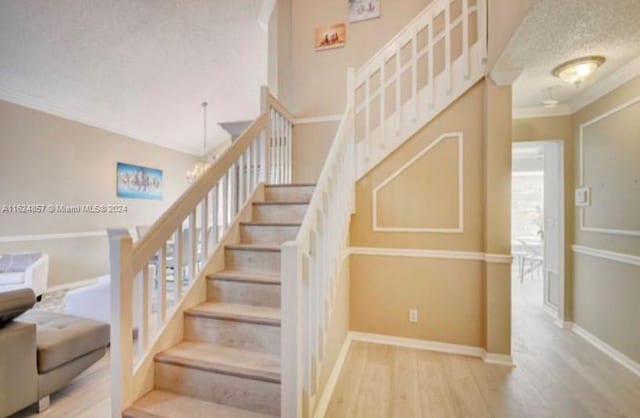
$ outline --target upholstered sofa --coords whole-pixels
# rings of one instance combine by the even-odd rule
[[[47,286],[49,266],[49,255],[42,253],[13,253],[9,254],[0,255],[0,292],[10,291],[15,289],[28,288],[32,289],[38,299],[45,293]]]
[[[0,417],[6,417],[37,402],[40,411],[49,405],[49,395],[63,388],[82,372],[98,360],[105,354],[109,339],[109,325],[103,322],[53,313],[31,310],[35,302],[35,295],[32,290],[24,288],[0,293]]]

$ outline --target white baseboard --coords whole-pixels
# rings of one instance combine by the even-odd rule
[[[464,355],[481,358],[485,363],[511,367],[516,367],[515,363],[510,355],[489,353],[482,347],[471,346],[452,344],[433,341],[423,340],[369,333],[350,331],[347,335],[327,382],[324,391],[319,400],[314,414],[314,418],[324,418],[330,401],[336,386],[350,347],[353,341],[357,341],[377,344],[390,345],[402,347],[447,353],[459,355]]]
[[[101,276],[92,278],[78,281],[75,281],[54,286],[47,287],[45,294],[54,292],[62,290],[72,290],[77,288],[82,287],[95,283]]]
[[[575,323],[568,323],[571,330],[608,356],[638,376],[640,376],[640,364],[619,351]]]
[[[357,341],[389,345],[440,352],[453,354],[464,355],[482,358],[485,349],[480,347],[452,344],[433,341],[415,339],[377,334],[357,332],[349,332],[353,341]]]
[[[347,333],[341,349],[339,353],[333,368],[325,386],[324,390],[319,400],[314,414],[314,418],[324,418],[330,401],[338,381],[339,377],[344,365],[352,340],[351,334]]]
[[[482,358],[485,363],[498,365],[510,367],[516,367],[516,364],[511,355],[499,354],[493,353],[489,353],[485,351],[482,356]]]

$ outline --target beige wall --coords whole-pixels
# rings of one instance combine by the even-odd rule
[[[637,302],[631,295],[640,295],[640,267],[582,254],[573,254],[572,244],[608,251],[640,256],[640,237],[582,230],[580,224],[580,211],[574,205],[574,188],[580,186],[580,156],[579,152],[580,126],[640,96],[640,76],[634,79],[570,116],[521,119],[513,121],[513,141],[563,140],[565,147],[565,182],[566,272],[565,291],[566,319],[570,320],[637,362],[640,362],[640,332],[636,327],[628,327],[630,319],[638,317]],[[589,221],[604,224],[591,226],[614,226],[621,228],[637,229],[637,211],[628,212],[628,208],[639,205],[638,182],[640,158],[637,136],[640,107],[634,106],[585,129],[585,185],[594,189],[592,203],[586,212],[593,214]],[[608,214],[617,218],[607,220]]]
[[[151,224],[186,188],[185,172],[196,160],[192,156],[114,134],[92,127],[9,103],[0,101],[0,205],[24,203],[45,204],[122,204],[127,206],[127,214],[0,214],[0,237],[51,234],[71,234],[102,231],[108,227],[122,227],[133,228],[137,225]],[[108,247],[106,237],[73,238],[0,243],[0,252],[35,250],[48,252],[51,257],[49,285],[56,285],[94,277],[108,272]],[[116,198],[116,162],[123,162],[163,169],[163,199],[159,201]]]
[[[372,247],[382,249],[405,249],[509,253],[510,115],[510,89],[494,91],[487,81],[481,81],[361,179],[356,185],[356,214],[351,218],[351,247]],[[351,269],[351,330],[489,348],[492,353],[510,354],[510,265],[489,264],[482,261],[403,257],[398,255],[353,255]],[[442,135],[457,132],[463,133],[464,148],[463,161],[464,231],[460,233],[445,232],[441,233],[411,231],[385,232],[373,230],[373,191],[408,162]],[[418,159],[390,183],[391,190],[401,190],[403,194],[393,194],[393,201],[382,202],[384,209],[378,209],[378,220],[402,227],[449,227],[456,217],[447,217],[442,214],[457,214],[457,192],[456,169],[447,173],[448,168],[458,166],[457,154],[450,149],[453,142],[443,141]],[[419,322],[413,324],[408,321],[408,309],[418,309]],[[433,167],[439,167],[448,187],[441,187]],[[486,190],[491,190],[491,207],[485,210]],[[432,196],[428,203],[416,196]],[[487,158],[487,149],[492,149],[491,160]],[[490,235],[486,229],[489,224],[494,230]],[[487,170],[487,161],[493,165]]]
[[[574,152],[575,148],[574,141],[572,116],[545,117],[513,120],[512,131],[513,142],[557,140],[562,141],[563,145],[564,159],[565,191],[565,290],[565,320],[570,321],[572,317],[572,304],[573,295],[571,290],[573,286],[573,253],[571,247],[574,241],[574,189],[575,181],[574,176],[575,170],[574,163],[575,159]]]
[[[525,17],[529,12],[532,5],[532,0],[488,0],[488,69],[491,70],[498,60]]]
[[[576,254],[574,258],[573,295],[573,318],[574,322],[635,361],[640,363],[640,328],[634,325],[638,318],[638,302],[637,297],[640,293],[640,267],[585,255]],[[640,112],[639,107],[635,106],[629,110],[616,113],[610,118],[585,130],[585,157],[596,151],[604,154],[595,161],[591,158],[585,159],[585,185],[593,190],[590,210],[599,214],[608,213],[618,218],[609,222],[620,228],[637,229],[638,213],[624,217],[624,207],[637,207],[640,200],[640,190],[638,184],[640,176],[640,148],[637,135]],[[578,154],[580,126],[640,96],[640,76],[632,80],[573,115],[573,135],[576,158]],[[640,236],[627,236],[609,233],[583,231],[580,226],[580,217],[577,211],[574,217],[575,232],[574,239],[575,244],[608,251],[640,256]],[[608,220],[600,216],[590,218],[593,222],[605,224],[589,226],[607,226]],[[579,181],[579,165],[576,159],[575,169],[576,187]],[[626,190],[617,190],[618,185],[626,185]]]
[[[304,0],[286,0],[279,3],[278,10],[279,40],[278,47],[278,87],[279,97],[297,117],[312,117],[332,115],[342,115],[345,109],[346,97],[346,69],[352,66],[358,68],[372,56],[416,15],[429,4],[431,0],[404,0],[400,3],[382,4],[381,18],[347,25],[346,47],[322,51],[314,51],[314,28],[340,22],[346,22],[348,18],[348,2],[343,0],[329,0],[318,2],[311,2]],[[306,182],[316,180],[329,147],[334,138],[338,123],[336,121],[298,125],[294,138],[294,166],[303,167],[294,171],[294,182]],[[299,149],[312,149],[314,153],[295,152],[295,147]]]

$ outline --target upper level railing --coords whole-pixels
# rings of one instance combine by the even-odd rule
[[[399,145],[484,76],[486,49],[486,0],[434,0],[357,71],[355,85],[355,113],[358,171],[359,178],[377,164]]]
[[[264,87],[262,93],[262,113],[228,149],[216,159],[210,168],[187,189],[135,244],[129,236],[110,241],[111,275],[111,312],[112,416],[116,416],[134,400],[139,373],[145,373],[145,367],[156,353],[155,343],[173,317],[179,313],[186,294],[206,275],[206,264],[240,210],[251,197],[259,183],[281,184],[290,182],[292,174],[291,161],[293,117]]]
[[[348,97],[347,108],[340,124],[320,175],[312,198],[295,241],[284,243],[282,251],[282,342],[282,358],[287,360],[282,362],[282,417],[293,418],[308,416],[313,409],[320,375],[319,371],[324,358],[330,315],[335,301],[336,289],[343,272],[345,258],[348,253],[348,239],[349,223],[355,202],[355,156],[353,90],[354,70],[349,68],[347,85]],[[303,413],[302,407],[310,409]]]

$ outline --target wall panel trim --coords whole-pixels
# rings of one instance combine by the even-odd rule
[[[336,122],[340,122],[343,115],[323,115],[322,116],[296,117],[294,124],[306,124],[321,123]]]
[[[373,189],[372,196],[372,230],[378,232],[412,232],[435,233],[464,233],[464,145],[462,132],[449,132],[441,135],[434,141],[428,144],[416,155],[404,164],[380,184]],[[458,198],[457,205],[457,226],[454,228],[436,228],[414,227],[385,227],[379,226],[377,216],[378,212],[377,197],[378,192],[414,164],[421,158],[445,140],[451,138],[455,139],[457,143],[458,182],[457,187]]]
[[[605,259],[616,262],[628,264],[636,266],[640,266],[640,256],[603,250],[595,248],[585,246],[577,245],[573,245],[572,248],[573,252],[576,253],[600,258]]]
[[[640,102],[640,96],[639,96],[600,115],[580,125],[579,130],[579,149],[578,153],[579,175],[579,187],[587,187],[584,183],[585,172],[584,153],[584,128],[585,128],[606,118],[616,113]],[[580,207],[580,228],[582,231],[603,233],[616,235],[631,236],[640,236],[640,230],[607,228],[597,227],[590,227],[585,225],[585,207]]]
[[[512,255],[506,254],[491,254],[479,252],[439,250],[414,249],[402,248],[386,248],[364,247],[350,247],[349,254],[354,255],[383,256],[419,258],[444,259],[464,260],[477,261],[483,261],[488,263],[511,264],[513,259]]]
[[[64,233],[42,234],[7,236],[0,236],[0,243],[30,242],[37,241],[59,240],[68,239],[88,238],[101,237],[106,237],[107,235],[106,229],[97,231],[79,232]],[[136,237],[136,231],[130,228],[129,233],[134,237]]]

